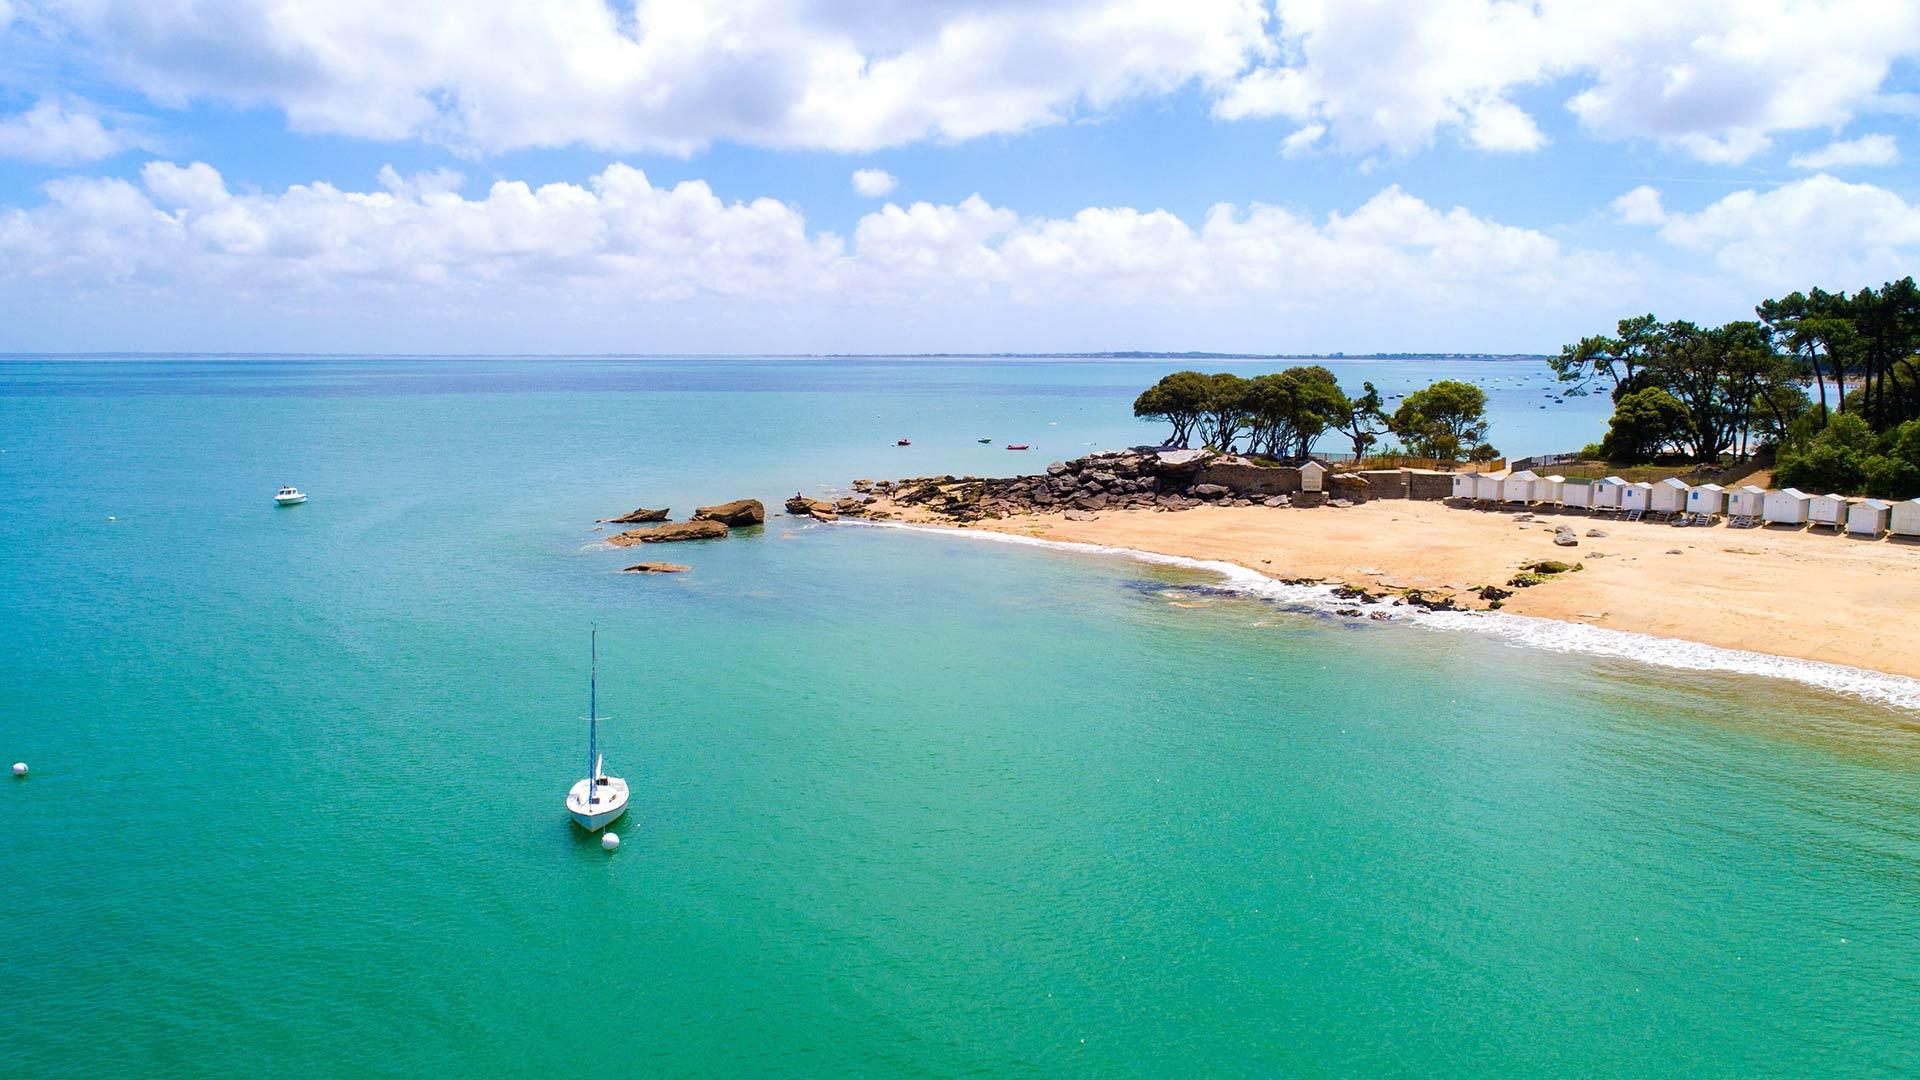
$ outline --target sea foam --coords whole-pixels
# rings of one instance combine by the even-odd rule
[[[1441,631],[1479,633],[1516,647],[1621,659],[1672,669],[1725,672],[1782,679],[1920,714],[1920,679],[1817,661],[1797,659],[1613,629],[1494,611],[1437,611],[1403,605],[1369,607],[1369,612],[1389,615],[1389,621]],[[1288,584],[1234,563],[1170,555],[1121,547],[1047,539],[996,532],[890,522],[847,522],[855,524],[1078,553],[1115,556],[1218,574],[1227,589],[1260,599],[1322,613],[1354,606],[1354,601],[1333,596],[1333,586]]]

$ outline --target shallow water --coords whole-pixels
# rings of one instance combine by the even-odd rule
[[[1920,1066],[1920,715],[1782,680],[1510,647],[1494,636],[1340,620],[1231,593],[1190,569],[880,529],[774,523],[668,556],[696,569],[668,579],[613,574],[639,554],[598,544],[590,519],[634,507],[777,496],[856,475],[997,471],[1142,437],[1124,411],[1143,370],[1123,364],[543,361],[170,363],[0,365],[0,756],[32,762],[32,778],[0,787],[0,1043],[17,1075],[551,1074],[592,1067],[661,1074],[1902,1075]],[[622,849],[611,857],[570,829],[559,802],[584,761],[585,625],[600,625],[607,758],[636,788]],[[278,510],[267,497],[286,480],[314,493],[307,506]],[[1040,443],[1029,458],[976,445],[975,434]]]

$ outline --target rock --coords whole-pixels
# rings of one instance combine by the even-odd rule
[[[1189,490],[1192,496],[1202,499],[1210,499],[1222,497],[1231,494],[1230,489],[1222,485],[1204,483],[1195,485]]]
[[[681,523],[664,524],[652,529],[632,530],[609,538],[609,542],[618,546],[629,546],[640,543],[655,543],[726,538],[729,531],[724,523],[712,520],[695,520]]]
[[[1530,512],[1524,512],[1515,515],[1514,520],[1518,522],[1529,522],[1535,520],[1534,514]]]
[[[855,479],[851,484],[853,491],[864,493],[873,490],[874,486],[874,482],[869,479]]]
[[[1261,505],[1270,508],[1281,508],[1289,506],[1290,501],[1284,496],[1271,496],[1262,500]]]
[[[1063,516],[1066,520],[1083,522],[1098,520],[1098,515],[1089,511],[1076,509],[1071,509],[1064,512]]]
[[[691,568],[685,565],[663,562],[643,562],[623,568],[622,572],[629,573],[662,574],[688,572]]]
[[[815,520],[825,523],[835,522],[839,519],[839,515],[830,509],[820,509],[816,508],[809,513],[809,516]]]
[[[1685,553],[1680,549],[1669,549],[1664,553],[1671,555],[1681,555]]]
[[[1066,463],[1058,461],[1054,461],[1047,466],[1046,471],[1049,476],[1056,477],[1063,475],[1069,471],[1069,467]]]
[[[1512,595],[1512,591],[1497,586],[1489,585],[1479,590],[1477,594],[1481,599],[1489,601],[1501,601]]]
[[[626,515],[602,520],[606,523],[621,524],[649,523],[667,521],[670,512],[669,508],[652,509],[644,508],[638,508]]]
[[[1556,546],[1569,547],[1579,546],[1579,540],[1570,533],[1558,533],[1553,537],[1553,542]]]
[[[1355,505],[1353,501],[1343,498],[1335,498],[1328,501],[1327,505],[1338,508],[1350,508]]]
[[[715,522],[728,526],[760,525],[764,523],[765,517],[764,506],[756,499],[741,499],[725,503],[697,508],[693,520]]]
[[[1073,500],[1073,508],[1082,511],[1094,511],[1106,508],[1108,501],[1104,494],[1082,495]]]
[[[787,513],[796,516],[806,516],[819,511],[830,511],[832,504],[821,500],[812,499],[796,493],[796,495],[786,500],[784,506]]]
[[[1585,534],[1589,538],[1605,538],[1611,535],[1607,532],[1599,529],[1591,529]]]

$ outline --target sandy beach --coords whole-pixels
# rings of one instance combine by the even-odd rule
[[[1021,515],[968,526],[1050,540],[1096,544],[1237,564],[1276,578],[1314,578],[1384,590],[1416,589],[1453,594],[1477,609],[1487,604],[1467,594],[1483,585],[1505,585],[1524,564],[1546,559],[1580,563],[1584,568],[1514,592],[1504,603],[1504,611],[1920,678],[1920,544],[1781,530],[1688,527],[1541,512],[1522,522],[1520,513],[1466,509],[1442,503],[1386,500],[1348,508],[1280,509],[1206,506],[1178,513],[1137,510],[1099,513],[1094,520],[1067,520],[1059,515]],[[1581,539],[1577,548],[1552,543],[1557,524],[1572,524]],[[944,523],[910,506],[899,510],[899,520]]]

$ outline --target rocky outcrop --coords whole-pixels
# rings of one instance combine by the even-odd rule
[[[630,524],[662,522],[667,520],[670,512],[669,508],[652,509],[644,508],[638,508],[625,515],[607,519],[602,519],[603,523],[620,524]]]
[[[623,568],[622,572],[629,573],[658,574],[679,573],[688,572],[691,568],[685,565],[663,562],[642,562]]]
[[[694,514],[694,520],[717,522],[726,526],[747,526],[764,524],[765,510],[762,503],[754,499],[740,499],[718,505],[699,507]]]
[[[806,516],[823,512],[831,513],[834,505],[829,501],[813,499],[798,493],[784,502],[784,509],[790,516]]]
[[[729,533],[728,526],[720,521],[710,520],[695,520],[681,523],[664,524],[651,529],[630,530],[609,538],[608,542],[616,546],[629,546],[637,544],[688,541],[693,540],[724,539]]]

